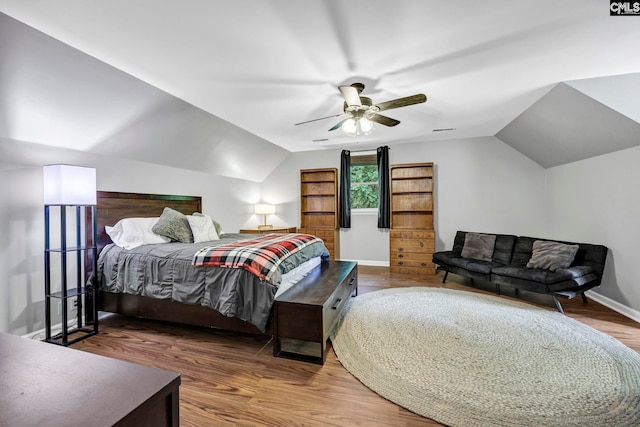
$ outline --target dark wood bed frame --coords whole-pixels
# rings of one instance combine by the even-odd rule
[[[214,310],[206,307],[127,294],[120,294],[98,291],[98,310],[130,316],[189,325],[223,329],[233,331],[257,334],[264,334],[255,325],[237,318],[225,316]],[[202,202],[200,196],[181,196],[97,191],[96,223],[98,254],[111,240],[105,230],[105,225],[113,226],[119,219],[133,217],[159,217],[166,206],[186,214],[202,211]],[[92,224],[91,212],[88,211],[86,224]],[[271,335],[271,323],[265,333]],[[89,228],[87,237],[92,233]],[[89,261],[86,265],[93,265]]]

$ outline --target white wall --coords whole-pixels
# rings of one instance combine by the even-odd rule
[[[637,313],[640,308],[640,288],[635,285],[640,269],[636,259],[640,249],[637,237],[640,229],[640,202],[634,185],[640,181],[640,172],[635,166],[640,160],[640,147],[551,169],[545,170],[495,138],[481,138],[398,145],[391,148],[390,163],[434,162],[436,166],[436,212],[437,250],[450,249],[456,229],[461,229],[535,236],[603,244],[610,248],[603,284],[596,292]],[[259,223],[263,220],[252,213],[252,205],[259,200],[275,203],[278,211],[268,221],[275,225],[299,225],[299,169],[339,166],[340,150],[295,153],[290,155],[262,184],[130,160],[125,160],[0,139],[0,241],[0,331],[21,335],[44,328],[42,165],[52,163],[67,163],[97,167],[98,190],[199,195],[203,196],[203,211],[209,213],[230,233]],[[387,231],[376,229],[377,216],[373,215],[353,215],[351,229],[341,231],[341,258],[361,261],[366,264],[383,265],[389,261]]]
[[[594,291],[605,297],[634,311],[636,316],[640,315],[640,287],[637,282],[640,277],[640,264],[637,259],[640,252],[640,200],[638,189],[640,181],[640,146],[625,150],[553,168],[547,170],[546,231],[547,237],[582,242],[603,244],[609,248],[602,285]]]
[[[544,169],[518,152],[494,137],[477,138],[402,145],[392,147],[390,155],[391,163],[409,163],[429,161],[434,163],[436,172],[435,213],[436,250],[451,250],[456,231],[462,230],[525,235],[538,235],[544,230]]]
[[[451,249],[456,230],[468,230],[538,236],[544,233],[545,172],[543,168],[494,137],[395,145],[390,150],[390,163],[434,162],[436,173],[435,213],[436,245],[437,250]],[[287,204],[288,215],[282,218],[286,223],[299,226],[299,169],[339,166],[340,149],[310,152],[294,153],[263,182],[263,194],[270,195],[274,198],[296,195],[296,200]],[[376,265],[389,265],[389,244],[388,231],[377,229],[377,215],[352,215],[352,229],[341,231],[340,258]],[[290,211],[295,203],[296,211]]]
[[[260,184],[252,182],[130,160],[125,160],[0,139],[0,196],[2,200],[0,207],[0,325],[0,331],[21,335],[44,328],[44,288],[43,259],[44,238],[42,164],[67,163],[97,168],[97,190],[129,192],[196,195],[203,196],[203,211],[219,221],[226,231],[237,232],[239,228],[257,224],[260,220],[253,212],[253,204],[260,199]]]

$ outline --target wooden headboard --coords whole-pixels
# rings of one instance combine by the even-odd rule
[[[98,254],[111,240],[105,230],[105,226],[114,226],[120,219],[132,217],[157,217],[161,215],[165,207],[169,207],[185,214],[190,214],[203,211],[201,197],[197,196],[167,195],[132,193],[97,191],[97,197],[96,218]],[[87,209],[87,217],[86,226],[90,235],[92,222],[91,211]]]

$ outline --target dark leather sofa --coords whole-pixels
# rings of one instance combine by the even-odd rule
[[[496,234],[493,254],[490,261],[463,257],[462,254],[467,231],[457,231],[452,251],[443,251],[434,253],[433,262],[437,265],[437,269],[445,272],[443,284],[446,280],[449,272],[476,280],[491,282],[496,285],[496,292],[500,294],[500,286],[504,285],[523,290],[551,295],[558,310],[563,313],[562,307],[557,297],[562,296],[571,298],[581,294],[583,301],[588,302],[584,292],[601,284],[608,248],[601,245],[567,242],[514,235]],[[536,240],[569,244],[579,246],[572,263],[568,267],[554,271],[538,268],[526,267],[533,253],[533,245]]]

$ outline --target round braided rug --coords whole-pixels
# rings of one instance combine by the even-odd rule
[[[334,350],[342,365],[365,385],[387,399],[416,413],[451,426],[640,426],[640,355],[609,336],[559,313],[540,309],[527,304],[475,293],[438,288],[413,287],[382,290],[361,295],[351,300],[331,338]]]

